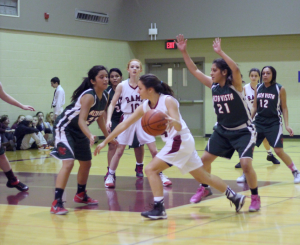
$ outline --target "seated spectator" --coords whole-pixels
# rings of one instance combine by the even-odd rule
[[[9,140],[6,136],[8,133],[13,135],[13,133],[11,129],[7,129],[7,125],[4,124],[0,122],[0,143],[3,148],[8,151],[14,151],[16,150],[14,140],[13,142],[13,138]],[[1,118],[0,120],[1,122]]]
[[[51,112],[47,114],[46,117],[46,122],[45,122],[51,130],[52,134],[48,134],[48,140],[47,138],[48,145],[53,146],[54,146],[53,128],[54,122],[54,114],[55,113]]]
[[[19,123],[24,120],[25,116],[26,115],[19,115],[18,118],[13,124],[11,128],[12,129],[16,129]]]
[[[29,115],[27,115],[24,120],[20,122],[15,132],[15,135],[17,139],[17,149],[19,150],[34,149],[38,148],[39,149],[50,149],[48,146],[46,141],[41,132],[36,128],[32,127],[33,117]],[[37,117],[34,122],[37,123]]]
[[[0,119],[0,123],[2,123],[5,127],[5,132],[3,136],[2,134],[2,143],[5,143],[11,140],[13,140],[14,135],[14,131],[16,130],[10,128],[9,126],[10,122],[8,115],[2,115]]]
[[[54,118],[54,114],[55,113],[51,112],[47,114],[46,115],[46,123],[48,123],[49,129],[50,127],[52,134],[53,132]]]
[[[37,112],[36,116],[38,117],[38,121],[37,128],[43,135],[46,140],[48,140],[49,133],[50,135],[52,132],[49,126],[44,121],[44,113],[42,112]]]

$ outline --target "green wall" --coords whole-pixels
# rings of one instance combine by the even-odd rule
[[[222,47],[225,52],[237,62],[243,75],[243,78],[246,83],[250,82],[248,75],[249,70],[254,67],[261,68],[266,65],[274,66],[277,71],[277,82],[281,84],[286,88],[287,94],[287,101],[289,112],[289,125],[293,128],[295,135],[300,135],[300,117],[298,109],[300,104],[300,83],[298,83],[298,72],[300,69],[300,35],[283,35],[281,36],[250,37],[222,38]],[[181,57],[181,53],[177,50],[165,50],[164,45],[164,41],[145,41],[136,43],[138,58],[142,60],[156,58],[177,58]],[[212,61],[219,56],[213,52],[212,45],[213,38],[207,39],[194,39],[188,40],[188,50],[191,57],[205,57],[205,73],[209,76]],[[212,127],[216,121],[216,117],[212,105],[212,98],[210,89],[206,88],[205,93],[205,134],[212,134]],[[288,134],[284,128],[284,135]]]
[[[50,85],[50,79],[55,76],[59,77],[66,94],[66,105],[70,104],[70,98],[72,93],[82,81],[82,78],[87,75],[88,70],[95,65],[104,65],[108,68],[119,67],[127,77],[126,66],[128,61],[135,56],[134,50],[128,42],[69,36],[35,33],[19,31],[11,31],[0,29],[0,79],[6,92],[7,92],[22,103],[34,106],[37,111],[43,111],[45,114],[51,111],[50,107],[53,97],[54,90]],[[27,112],[15,107],[7,105],[4,101],[0,101],[0,115],[8,114],[12,124],[20,114],[35,114],[32,112]],[[99,131],[96,124],[91,125],[91,131],[95,134],[99,135]]]
[[[145,59],[164,58],[181,58],[179,50],[164,50],[164,41],[153,41],[133,42],[119,41],[80,37],[17,31],[11,31],[0,29],[0,80],[8,93],[23,103],[33,105],[38,111],[49,112],[54,90],[50,85],[50,79],[57,75],[61,80],[61,84],[66,93],[66,105],[70,102],[69,98],[76,87],[81,83],[82,79],[93,65],[100,64],[104,65],[108,68],[117,67],[121,68],[125,78],[127,77],[126,66],[128,61],[132,58],[139,58],[143,63]],[[238,63],[246,82],[249,82],[248,71],[253,67],[261,68],[266,65],[273,65],[277,70],[277,81],[286,88],[290,125],[294,130],[296,135],[300,135],[300,119],[298,108],[300,101],[300,83],[298,83],[298,72],[300,68],[300,35],[285,35],[281,36],[255,37],[222,38],[222,48]],[[209,75],[212,60],[218,57],[212,50],[212,39],[193,39],[188,41],[188,49],[191,57],[205,57],[205,73]],[[205,134],[212,134],[212,126],[216,120],[213,110],[210,89],[205,89]],[[0,115],[8,114],[12,123],[19,114],[34,114],[30,112],[26,112],[0,101]],[[100,135],[97,125],[92,125],[91,131],[95,134]],[[284,134],[288,133],[284,129]]]

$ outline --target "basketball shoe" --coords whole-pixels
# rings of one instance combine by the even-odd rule
[[[269,161],[270,161],[274,164],[280,164],[280,161],[278,159],[277,160],[273,154],[269,155],[268,155],[266,159]]]
[[[197,189],[197,192],[191,197],[190,202],[191,203],[198,203],[202,200],[201,199],[206,197],[212,195],[212,192],[210,187],[205,187],[201,185],[201,187]]]
[[[140,177],[138,178],[144,177],[143,170],[143,164],[139,165],[136,165],[135,172],[136,170],[136,177]]]
[[[260,198],[260,196],[258,195],[251,195],[251,203],[249,207],[249,212],[255,212],[259,210],[261,205]]]
[[[109,173],[109,167],[107,167],[107,172],[105,176],[104,177],[104,181],[106,181],[106,179]]]
[[[84,203],[90,205],[96,205],[98,204],[98,200],[93,199],[89,197],[86,193],[86,190],[85,192],[77,193],[74,198],[73,201],[77,203]]]
[[[159,173],[163,186],[166,187],[172,185],[171,179],[170,181],[167,177],[168,176],[166,176],[161,172]]]
[[[19,190],[20,191],[25,192],[29,190],[29,187],[24,184],[17,179],[17,181],[13,182],[8,181],[6,185],[9,188],[15,188]]]
[[[235,167],[236,168],[241,168],[241,166],[240,162],[236,164]]]
[[[154,202],[153,207],[153,209],[149,211],[142,212],[141,215],[144,217],[156,220],[157,219],[166,219],[167,217],[167,216],[163,202],[163,201],[159,202]]]
[[[232,197],[231,198],[227,198],[234,204],[236,208],[236,212],[239,212],[240,210],[243,206],[245,202],[245,196],[237,193]]]
[[[68,210],[64,208],[62,199],[60,198],[55,200],[54,200],[51,207],[50,213],[59,215],[63,215],[69,212],[68,211]]]
[[[236,183],[246,183],[247,182],[245,174],[243,172],[242,176],[238,177],[236,181],[238,182]]]
[[[108,188],[115,188],[115,174],[111,175],[113,174],[108,174],[108,175],[105,181],[105,187]]]
[[[300,172],[297,170],[296,170],[292,172],[294,176],[294,182],[295,184],[300,183]]]

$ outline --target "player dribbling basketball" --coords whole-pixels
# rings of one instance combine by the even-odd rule
[[[179,112],[179,103],[173,96],[173,92],[169,86],[161,81],[154,74],[147,74],[140,77],[138,84],[141,99],[145,100],[134,112],[129,118],[117,126],[113,132],[100,144],[95,148],[94,155],[96,155],[113,139],[139,120],[145,113],[151,109],[156,109],[161,111],[168,115],[166,119],[168,120],[168,127],[165,134],[161,135],[162,139],[166,144],[162,149],[151,161],[146,167],[145,172],[148,178],[154,197],[154,206],[153,210],[142,212],[141,215],[151,219],[166,219],[167,215],[164,207],[163,188],[160,180],[159,173],[164,170],[174,165],[184,174],[189,172],[197,181],[207,183],[225,194],[229,200],[235,204],[237,213],[241,209],[245,200],[245,196],[237,194],[228,187],[225,182],[218,177],[210,174],[204,170],[202,162],[195,149],[195,144],[194,139]]]

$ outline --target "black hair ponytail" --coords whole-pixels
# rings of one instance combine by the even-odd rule
[[[95,80],[95,77],[98,75],[99,71],[104,70],[107,72],[107,70],[104,66],[100,65],[99,65],[91,68],[88,73],[88,77],[85,77],[83,81],[78,88],[74,91],[72,97],[71,95],[71,100],[72,102],[77,100],[80,95],[86,90],[94,87],[90,80]]]
[[[146,88],[153,88],[157,93],[161,93],[166,95],[170,95],[174,97],[174,93],[170,86],[166,83],[163,82],[157,77],[153,74],[144,74],[146,75],[142,75],[139,80],[141,81]]]

